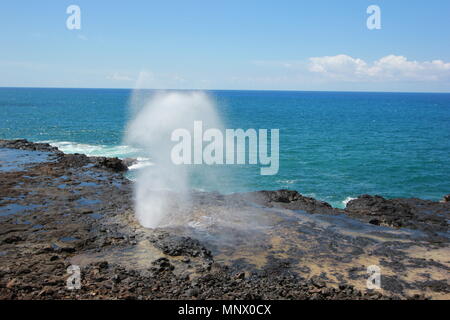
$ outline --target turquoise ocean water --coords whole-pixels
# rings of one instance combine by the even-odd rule
[[[259,166],[236,166],[226,169],[235,173],[216,177],[214,184],[207,184],[200,179],[193,179],[193,187],[204,190],[214,190],[226,193],[255,190],[289,188],[328,202],[337,207],[343,207],[345,201],[364,193],[381,195],[387,197],[417,197],[438,200],[450,192],[450,94],[404,93],[298,92],[262,91],[207,91],[208,95],[216,102],[220,114],[227,128],[280,129],[280,170],[276,176],[259,176]],[[51,89],[29,88],[0,88],[0,139],[25,138],[35,141],[50,142],[66,152],[77,152],[92,155],[127,157],[138,157],[140,161],[135,170],[140,166],[151,165],[151,157],[122,143],[123,134],[129,115],[128,106],[132,91],[124,89]],[[131,169],[130,178],[134,175]]]

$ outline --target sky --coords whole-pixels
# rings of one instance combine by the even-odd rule
[[[190,89],[260,90],[375,91],[434,92],[450,92],[450,1],[446,0],[344,0],[291,0],[245,0],[115,1],[93,0],[48,0],[32,1],[17,0],[0,2],[0,87],[56,87]],[[369,5],[377,5],[381,12],[381,29],[370,30],[367,26]],[[67,29],[67,21],[72,16],[65,11],[71,4],[80,7],[80,29]]]

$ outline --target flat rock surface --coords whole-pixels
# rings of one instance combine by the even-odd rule
[[[37,144],[23,140],[16,141],[0,140],[0,299],[66,299],[70,298],[105,299],[363,299],[417,298],[450,299],[449,279],[450,255],[448,222],[450,217],[450,203],[414,199],[388,199],[365,195],[349,202],[345,210],[336,209],[325,203],[288,190],[264,191],[223,196],[215,193],[192,193],[189,205],[174,208],[159,229],[146,229],[140,226],[134,215],[132,183],[123,176],[127,164],[118,159],[65,154],[46,144]],[[381,269],[381,290],[367,289],[367,266],[376,265]],[[81,289],[71,291],[65,286],[69,276],[68,267],[78,265],[81,271]]]

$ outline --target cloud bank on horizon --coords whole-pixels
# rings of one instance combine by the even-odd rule
[[[358,58],[354,58],[348,55],[342,54],[334,56],[315,57],[309,58],[308,71],[319,74],[329,79],[345,81],[421,81],[450,81],[450,63],[441,60],[423,61],[412,61],[403,56],[393,55],[388,55],[370,63]]]
[[[262,68],[266,67],[279,70],[277,75],[258,77],[234,77],[233,81],[240,83],[253,82],[258,84],[283,83],[302,84],[306,81],[319,82],[323,84],[340,82],[341,83],[401,83],[406,82],[423,83],[450,82],[450,63],[441,60],[421,61],[408,60],[405,56],[391,54],[371,62],[345,54],[341,54],[333,56],[312,57],[304,61],[252,61],[253,64]],[[184,77],[176,74],[158,74],[146,70],[134,75],[114,73],[106,78],[121,82],[135,81],[142,88],[142,79],[145,79],[145,87],[161,89],[170,88],[179,88],[180,83],[189,85],[189,81]]]

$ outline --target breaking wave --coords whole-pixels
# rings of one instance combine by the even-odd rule
[[[154,165],[150,158],[139,156],[142,152],[140,149],[132,147],[128,145],[118,145],[114,146],[106,145],[95,145],[75,142],[65,141],[55,141],[51,140],[49,141],[42,141],[40,142],[47,143],[53,146],[66,153],[72,154],[75,153],[85,154],[89,156],[114,157],[117,157],[121,159],[131,158],[136,159],[136,162],[129,166],[129,170],[135,170],[143,168],[149,166]]]

